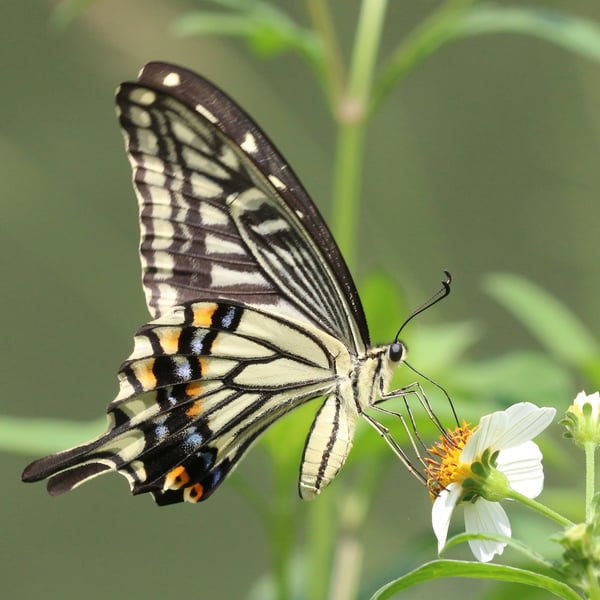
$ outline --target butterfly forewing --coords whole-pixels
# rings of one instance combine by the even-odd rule
[[[149,307],[155,315],[163,314],[175,305],[199,298],[225,298],[276,309],[280,313],[302,318],[338,337],[356,351],[362,351],[368,343],[368,331],[358,294],[334,240],[314,205],[290,168],[261,130],[231,99],[204,79],[184,69],[160,63],[150,63],[143,70],[137,83],[122,85],[117,96],[121,125],[125,133],[140,207],[142,229],[141,250],[144,284]]]

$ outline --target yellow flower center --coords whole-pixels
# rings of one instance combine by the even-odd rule
[[[475,429],[470,427],[464,420],[462,425],[454,430],[448,430],[447,435],[442,437],[428,450],[430,457],[426,458],[427,465],[426,472],[428,489],[432,499],[436,498],[442,490],[446,488],[450,483],[461,482],[472,475],[470,464],[461,462],[460,456],[465,445]]]

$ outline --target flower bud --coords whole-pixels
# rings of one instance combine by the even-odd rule
[[[576,397],[572,405],[568,408],[564,418],[561,422],[567,429],[565,437],[572,438],[576,444],[583,448],[588,444],[592,443],[596,445],[600,445],[600,396],[599,392],[588,395],[582,390]]]

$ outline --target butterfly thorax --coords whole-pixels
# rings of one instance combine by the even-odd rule
[[[390,345],[385,345],[369,348],[365,355],[356,359],[351,377],[351,381],[356,408],[360,414],[377,402],[389,390],[389,384],[395,369],[402,361],[402,359],[396,361],[390,358]]]

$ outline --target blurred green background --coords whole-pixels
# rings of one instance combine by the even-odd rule
[[[117,83],[134,78],[144,62],[156,59],[180,63],[207,76],[238,100],[276,142],[327,217],[334,129],[317,83],[296,55],[258,61],[241,41],[220,38],[180,39],[168,32],[171,21],[196,2],[97,1],[65,32],[49,26],[54,2],[4,2],[0,4],[1,117],[0,137],[2,381],[0,412],[5,415],[90,421],[100,416],[116,391],[116,369],[130,350],[133,331],[148,318],[139,281],[137,209],[112,99]],[[537,39],[509,34],[472,38],[447,46],[410,74],[372,121],[367,143],[357,281],[376,270],[387,274],[406,292],[409,305],[415,306],[436,289],[444,267],[451,270],[456,281],[451,297],[423,318],[426,322],[471,320],[483,327],[477,357],[536,346],[523,329],[481,290],[482,277],[497,270],[523,274],[564,300],[594,332],[600,331],[598,249],[600,169],[600,65]],[[96,481],[62,498],[48,498],[43,485],[27,486],[20,482],[20,471],[35,455],[3,453],[0,465],[3,488],[0,515],[0,581],[7,598],[159,598],[183,594],[191,598],[238,598],[270,567],[267,542],[255,516],[232,485],[225,484],[216,497],[198,507],[178,506],[159,510],[148,497],[130,498],[125,480],[115,476]],[[408,474],[394,464],[372,512],[364,539],[367,570],[398,575],[416,552],[434,558],[433,534],[427,547],[414,547],[419,534],[428,529],[430,508]],[[431,0],[391,2],[382,51],[384,55],[438,3]],[[351,43],[359,2],[331,3],[344,40]],[[559,8],[600,21],[600,4],[595,0],[529,3]],[[271,485],[260,448],[245,460],[241,472],[261,485]],[[277,2],[305,23],[304,3]],[[447,590],[446,585],[431,584],[425,593]],[[390,339],[400,323],[389,323]]]

